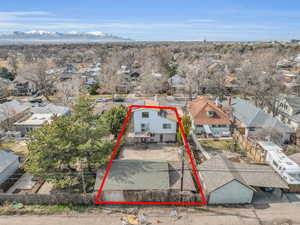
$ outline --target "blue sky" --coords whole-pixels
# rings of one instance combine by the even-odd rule
[[[40,30],[55,31],[102,31],[138,40],[152,40],[156,41],[163,40],[239,40],[243,41],[250,40],[282,40],[296,38],[300,39],[300,0],[205,0],[125,0],[105,1],[97,0],[0,0],[0,32]]]

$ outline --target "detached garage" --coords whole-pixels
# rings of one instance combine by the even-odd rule
[[[223,155],[218,155],[199,165],[199,175],[202,182],[202,186],[206,195],[209,204],[246,204],[251,203],[256,189],[263,188],[284,189],[289,188],[273,169],[266,165],[236,163],[229,160]]]
[[[1,151],[0,152],[0,185],[4,183],[9,177],[15,173],[15,172],[19,167],[19,157],[11,153],[4,150],[3,150]]]

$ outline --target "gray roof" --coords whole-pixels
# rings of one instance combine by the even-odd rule
[[[296,153],[291,155],[288,157],[300,166],[300,153]]]
[[[283,188],[288,188],[287,184],[280,177],[272,168],[267,165],[249,164],[237,163],[229,161],[224,155],[218,155],[203,163],[199,167],[199,173],[202,179],[206,192],[209,193],[221,187],[234,180],[236,180],[248,187],[260,187]]]
[[[55,104],[50,103],[45,106],[42,106],[32,107],[31,110],[34,114],[52,114],[65,115],[69,113],[70,111],[71,110],[67,107],[54,105]]]
[[[300,97],[296,96],[289,96],[285,97],[285,98],[287,102],[291,107],[293,109],[294,113],[296,113],[300,112]]]
[[[30,108],[29,107],[29,106],[24,105],[15,100],[14,100],[0,104],[0,121],[3,121],[20,113]]]
[[[291,119],[291,120],[295,122],[300,124],[300,113],[295,115],[289,118]]]
[[[7,152],[3,150],[0,150],[0,174],[4,171],[13,163],[17,160],[18,160],[18,156],[11,153]]]
[[[170,189],[175,190],[180,190],[181,186],[181,162],[152,161],[134,160],[114,160],[111,168],[106,179],[105,184],[103,190],[166,190]],[[183,187],[183,190],[188,191],[196,191],[195,185],[189,169],[187,164],[185,164]],[[99,168],[94,189],[97,191],[100,187],[106,169],[106,165]]]
[[[275,129],[282,132],[293,133],[294,131],[286,125],[265,112],[261,109],[258,108],[253,104],[248,101],[239,98],[235,98],[232,100],[233,114],[238,120],[242,122],[248,127],[253,127],[268,128]]]
[[[170,188],[169,179],[169,170],[167,162],[150,161],[132,160],[114,160],[105,182],[103,190],[160,190],[166,190]],[[95,186],[95,191],[99,190],[106,169],[106,165],[98,169],[97,176]]]

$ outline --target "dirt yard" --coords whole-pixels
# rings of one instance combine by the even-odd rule
[[[167,144],[141,144],[139,145],[125,146],[121,151],[119,157],[119,159],[125,159],[146,160],[160,160],[175,161],[179,161],[180,157],[178,151],[178,147],[177,145]]]

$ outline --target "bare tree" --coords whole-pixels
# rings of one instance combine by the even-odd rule
[[[1,104],[0,111],[0,118],[4,118],[2,119],[4,120],[0,121],[0,130],[8,131],[12,128],[13,118],[16,114],[16,112],[10,108],[7,104]]]
[[[33,83],[36,89],[40,94],[44,96],[49,100],[49,96],[53,94],[54,90],[55,83],[57,79],[54,75],[46,73],[49,68],[49,65],[47,61],[43,59],[30,64],[26,64],[21,68],[19,68],[17,74],[25,80],[30,82]]]
[[[117,52],[113,52],[111,56],[107,57],[105,61],[101,72],[99,75],[99,79],[101,82],[101,88],[102,92],[104,92],[109,93],[113,95],[117,94],[119,89],[122,84],[122,74],[119,73],[122,63],[122,58]]]
[[[81,83],[80,79],[76,77],[77,78],[71,78],[73,79],[66,82],[62,82],[58,83],[57,88],[57,96],[61,98],[62,102],[65,106],[68,106],[74,103],[74,100],[80,95]]]

